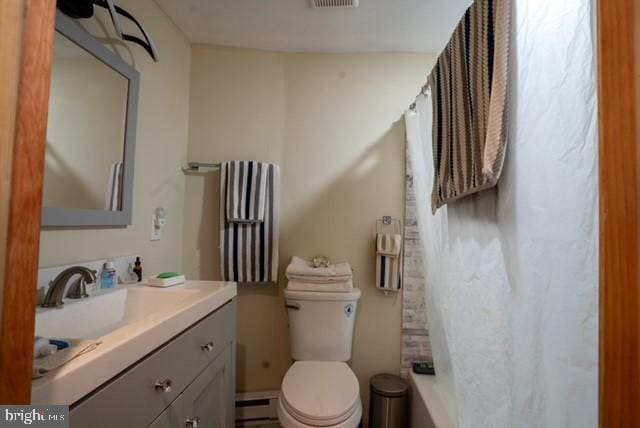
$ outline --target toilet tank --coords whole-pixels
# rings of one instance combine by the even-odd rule
[[[351,360],[352,343],[357,305],[361,293],[359,289],[354,289],[349,292],[327,292],[297,291],[285,289],[284,293],[289,321],[291,355],[294,360],[301,361],[341,361],[345,362]]]

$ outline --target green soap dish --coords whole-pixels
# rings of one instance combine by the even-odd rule
[[[165,272],[157,275],[156,278],[163,279],[173,278],[179,276],[180,276],[180,274],[175,272]]]

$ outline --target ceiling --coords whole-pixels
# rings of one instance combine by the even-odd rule
[[[447,42],[455,26],[473,0],[360,0],[359,8],[327,9],[313,9],[307,0],[155,0],[159,5],[192,42],[279,51],[314,52],[440,52]]]

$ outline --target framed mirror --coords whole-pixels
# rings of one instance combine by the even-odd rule
[[[56,27],[49,108],[45,164],[42,227],[55,227],[125,226],[131,224],[132,215],[134,163],[139,84],[139,73],[96,39],[72,19],[58,12],[56,18]]]

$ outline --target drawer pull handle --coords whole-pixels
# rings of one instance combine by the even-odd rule
[[[186,421],[186,427],[189,428],[198,428],[200,421],[199,417],[195,416],[197,417],[189,418]]]
[[[296,310],[300,310],[301,308],[301,307],[299,303],[288,303],[284,305],[287,309]]]
[[[159,391],[167,393],[171,391],[172,387],[172,381],[169,379],[167,379],[163,381],[157,381],[155,384],[155,388],[158,392]]]
[[[210,352],[214,349],[214,344],[213,342],[209,342],[204,345],[201,346],[201,348],[203,351]]]

